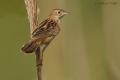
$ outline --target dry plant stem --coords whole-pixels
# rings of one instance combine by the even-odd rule
[[[32,33],[36,27],[38,23],[38,22],[37,18],[38,20],[37,15],[38,15],[37,10],[37,1],[35,0],[25,0],[26,7],[28,15],[28,17],[30,25],[30,29],[31,35]]]
[[[36,56],[36,60],[37,72],[38,80],[42,80],[42,70],[41,72],[42,68],[42,61],[40,57],[42,56],[38,53],[40,53],[40,48],[37,48],[36,53],[35,51]]]
[[[30,29],[31,35],[32,33],[37,26],[38,24],[38,17],[37,17],[39,13],[36,11],[38,11],[37,2],[36,0],[24,0],[25,2],[27,12],[30,25]],[[41,74],[42,70],[41,72],[42,66],[42,60],[41,56],[42,58],[40,48],[38,48],[35,52],[36,58],[37,72],[38,80],[42,80],[42,72]],[[32,34],[31,37],[32,39]]]

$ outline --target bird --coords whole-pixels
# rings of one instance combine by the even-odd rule
[[[25,53],[31,53],[35,52],[38,47],[42,48],[42,53],[43,53],[52,40],[58,35],[60,31],[60,27],[59,25],[61,21],[62,18],[70,12],[68,12],[62,9],[53,9],[49,16],[39,24],[37,26],[35,30],[33,30],[32,34],[32,38],[25,44],[22,46],[21,50]]]

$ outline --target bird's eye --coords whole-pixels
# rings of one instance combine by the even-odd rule
[[[58,15],[59,14],[62,12],[58,11]]]

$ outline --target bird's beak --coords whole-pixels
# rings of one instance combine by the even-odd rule
[[[66,15],[70,13],[65,11],[63,14]]]

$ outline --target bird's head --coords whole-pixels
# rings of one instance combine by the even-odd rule
[[[57,19],[61,19],[62,18],[66,15],[68,14],[68,12],[62,9],[53,9],[53,10],[50,16],[53,18]]]

